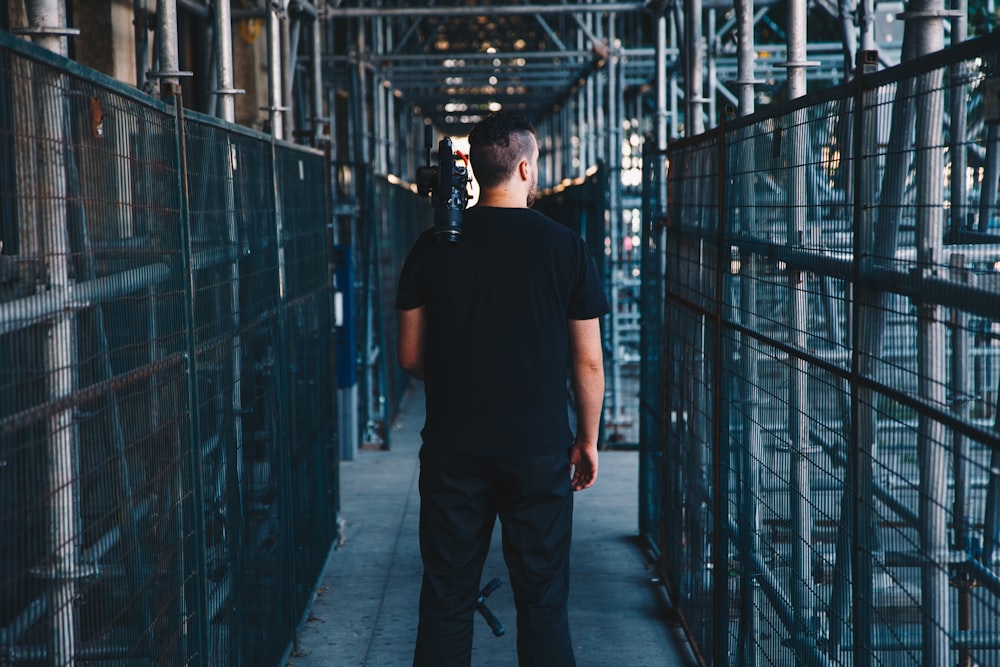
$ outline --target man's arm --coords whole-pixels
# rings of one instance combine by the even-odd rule
[[[399,364],[407,373],[416,378],[423,379],[424,375],[424,346],[426,325],[424,307],[419,307],[414,309],[398,311],[398,337],[397,352]]]
[[[569,320],[569,329],[574,391],[577,417],[576,439],[571,452],[571,463],[574,467],[572,481],[574,491],[590,488],[596,480],[598,468],[598,455],[597,446],[604,393],[604,377],[602,345],[598,318],[584,320]]]

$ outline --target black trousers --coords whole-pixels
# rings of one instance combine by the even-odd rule
[[[424,571],[420,602],[418,634],[413,663],[415,667],[468,667],[471,663],[475,606],[495,519],[499,516],[502,527],[503,551],[517,610],[517,648],[520,667],[575,667],[567,614],[573,495],[570,483],[568,454],[522,458],[471,456],[436,450],[425,445],[420,452],[420,545]]]

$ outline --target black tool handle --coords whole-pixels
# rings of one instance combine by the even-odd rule
[[[499,578],[494,578],[480,591],[477,603],[482,604],[487,597],[500,587],[502,582]]]
[[[502,637],[505,633],[505,629],[495,615],[483,603],[477,603],[476,609],[484,618],[496,637]]]

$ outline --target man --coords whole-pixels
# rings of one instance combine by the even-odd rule
[[[537,181],[538,146],[533,126],[521,116],[502,112],[490,115],[475,127],[469,137],[471,167],[480,187],[479,203],[463,213],[462,233],[458,244],[435,243],[431,229],[418,238],[403,267],[396,302],[399,318],[398,358],[405,371],[425,381],[426,415],[420,459],[420,542],[424,571],[414,666],[423,667],[469,666],[471,659],[474,607],[495,520],[501,519],[504,554],[517,609],[517,647],[520,666],[561,667],[575,666],[567,615],[573,492],[592,486],[598,471],[597,443],[604,386],[599,317],[609,311],[595,265],[579,235],[528,207],[533,203]],[[572,371],[577,420],[575,437],[569,427],[566,385],[566,368]]]

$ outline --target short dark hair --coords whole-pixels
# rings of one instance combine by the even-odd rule
[[[475,126],[469,136],[471,166],[476,179],[482,187],[492,187],[504,182],[513,172],[520,160],[530,157],[536,133],[533,125],[523,115],[513,112],[500,111],[491,113]]]

